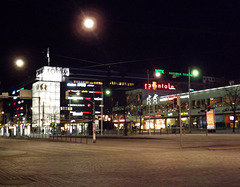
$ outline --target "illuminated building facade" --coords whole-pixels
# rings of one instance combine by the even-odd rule
[[[44,66],[36,71],[36,78],[37,82],[33,83],[32,88],[32,127],[39,128],[37,129],[42,131],[40,132],[48,133],[53,129],[49,127],[53,124],[59,124],[60,122],[60,83],[65,80],[65,77],[69,76],[69,69],[67,68],[56,67]]]
[[[142,101],[139,101],[139,103],[131,104],[129,103],[128,108],[128,112],[127,121],[132,122],[140,128],[140,121],[141,123],[141,129],[146,130],[150,128],[153,132],[155,130],[159,132],[160,128],[164,129],[179,126],[179,108],[177,104],[177,98],[180,97],[181,109],[181,124],[186,128],[188,128],[190,123],[189,118],[189,100],[188,93],[180,93],[168,94],[164,95],[161,91],[150,92],[150,93],[142,89],[135,90],[127,92],[128,97],[142,98]],[[228,86],[208,89],[196,91],[191,92],[191,127],[196,128],[203,129],[207,127],[206,113],[211,109],[214,113],[214,122],[215,128],[221,129],[222,128],[233,127],[234,121],[234,113],[233,106],[236,110],[235,121],[235,128],[239,124],[238,120],[240,119],[240,85],[231,85],[233,86]],[[137,99],[133,99],[133,101],[137,102]]]
[[[84,82],[80,82],[74,81],[76,82],[65,82],[61,83],[62,92],[61,97],[61,105],[60,110],[61,112],[60,123],[62,130],[66,131],[70,133],[84,134],[91,133],[93,114],[96,120],[97,128],[99,130],[99,120],[101,116],[102,92],[101,83],[97,82],[92,82],[96,84],[93,84]]]
[[[62,132],[82,134],[91,134],[93,119],[97,126],[97,130],[100,131],[101,122],[103,122],[104,129],[112,129],[112,106],[119,101],[118,101],[112,97],[116,98],[117,94],[119,91],[118,97],[125,98],[125,90],[130,89],[134,87],[134,83],[129,81],[125,81],[112,73],[110,80],[106,72],[98,71],[98,75],[96,77],[96,72],[85,74],[83,69],[81,73],[75,69],[71,70],[67,68],[45,66],[37,71],[36,78],[37,81],[32,85],[32,127],[35,128],[44,133]],[[111,89],[114,94],[109,96],[103,93],[107,88]]]
[[[17,99],[16,105],[14,105],[15,115],[22,115],[11,123],[13,125],[18,122],[27,123],[31,123],[31,131],[36,132],[48,133],[56,131],[58,132],[62,131],[70,133],[85,134],[91,133],[91,128],[93,116],[97,125],[97,130],[101,129],[101,123],[103,120],[103,129],[114,130],[123,129],[126,123],[133,123],[136,125],[143,125],[140,127],[147,130],[146,120],[151,120],[150,124],[157,124],[157,128],[163,128],[163,124],[167,124],[170,119],[171,125],[174,120],[174,113],[168,114],[162,111],[156,112],[156,108],[161,109],[158,102],[167,102],[158,98],[167,95],[173,95],[181,93],[188,88],[186,81],[179,81],[172,79],[171,81],[157,80],[151,77],[148,84],[146,75],[123,74],[113,71],[108,71],[58,67],[44,66],[36,71],[36,79],[31,88],[32,92],[31,103],[26,105],[27,100]],[[192,82],[196,91],[204,85]],[[109,97],[103,91],[110,88],[112,93]],[[169,110],[174,108],[170,103],[174,101],[169,101]],[[169,119],[164,120],[167,115]],[[26,113],[27,110],[33,113]],[[24,121],[26,115],[28,119]],[[17,97],[18,93],[13,94]],[[152,122],[153,118],[157,120]]]

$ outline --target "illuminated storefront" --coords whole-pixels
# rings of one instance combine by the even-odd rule
[[[229,101],[229,95],[226,94],[232,89],[233,91],[237,89],[240,85],[235,85],[233,86],[229,86],[209,89],[191,92],[191,124],[192,128],[207,128],[206,112],[208,112],[208,106],[214,113],[211,118],[212,118],[211,123],[214,128],[225,128],[229,127],[232,128],[234,119],[233,116],[233,111],[231,108],[231,101],[229,105],[226,101]],[[179,96],[181,104],[181,123],[184,127],[188,128],[190,123],[189,118],[189,97],[188,93],[182,93],[170,95],[159,95],[155,92],[154,94],[150,94],[143,98],[143,103],[142,107],[143,111],[143,115],[151,116],[150,123],[151,130],[153,123],[157,124],[156,121],[161,119],[165,119],[165,125],[170,128],[172,127],[179,126],[179,116],[177,102],[177,96]],[[238,117],[240,113],[239,106],[240,102],[236,108],[235,128],[239,125]],[[144,121],[144,125],[145,129],[149,129],[149,119],[146,117]],[[162,116],[156,119],[156,115]],[[154,129],[158,128],[156,125]],[[155,122],[152,121],[155,120]]]

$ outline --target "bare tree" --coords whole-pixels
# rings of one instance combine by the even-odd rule
[[[233,117],[234,115],[233,124],[233,132],[235,132],[235,123],[237,106],[240,105],[240,87],[238,86],[234,87],[228,88],[226,90],[226,94],[224,100],[225,100],[225,104],[229,106],[231,111],[233,111]]]

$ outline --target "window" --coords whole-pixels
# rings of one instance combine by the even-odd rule
[[[150,108],[150,113],[153,113],[154,106],[151,105]]]
[[[158,105],[155,105],[155,111],[153,112],[158,112]]]
[[[195,109],[197,104],[197,102],[198,101],[195,100],[191,101],[191,105],[192,109]]]
[[[200,100],[200,106],[201,108],[205,108],[205,99],[201,99],[203,100]]]
[[[221,107],[222,105],[222,97],[218,97],[220,98],[210,98],[210,106],[213,107]]]
[[[188,102],[181,102],[181,110],[187,110],[188,108]]]

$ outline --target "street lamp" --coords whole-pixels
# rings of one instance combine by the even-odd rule
[[[24,65],[24,61],[21,59],[17,59],[15,62],[16,66],[20,68],[22,68]]]
[[[107,89],[105,92],[105,93],[108,97],[111,93],[111,90]]]
[[[90,29],[94,28],[95,24],[95,22],[93,18],[85,18],[84,22],[83,20],[84,27]]]
[[[148,120],[149,134],[151,137],[151,124],[150,120],[151,122],[150,115],[150,105],[149,103],[148,110]],[[148,98],[150,95],[149,91],[150,89],[150,85],[149,87],[150,83],[150,80],[149,69],[147,69],[147,83],[148,87],[147,85]],[[158,78],[160,78],[163,72],[162,70],[155,69],[155,73],[154,75]],[[154,135],[155,133],[155,123],[154,125]]]
[[[161,76],[161,73],[159,72],[155,72],[155,76],[158,78],[162,77]]]
[[[81,26],[81,28],[84,32],[85,30],[85,33],[89,32],[96,31],[97,27],[97,23],[96,18],[92,16],[92,17],[87,16],[83,16],[82,20],[81,18],[81,24],[80,22]]]
[[[105,94],[106,96],[110,96],[111,94],[111,89],[107,88],[105,90],[103,89],[103,85],[101,85],[101,96],[102,98],[101,103],[100,107],[101,105],[101,135],[103,135],[103,112],[104,102],[103,102]]]
[[[194,68],[191,72],[191,68],[189,65],[188,70],[188,94],[189,110],[189,133],[191,133],[191,93],[190,95],[191,89],[191,76],[194,77],[198,77],[199,75],[199,71],[195,69]],[[192,75],[191,73],[192,71]]]

